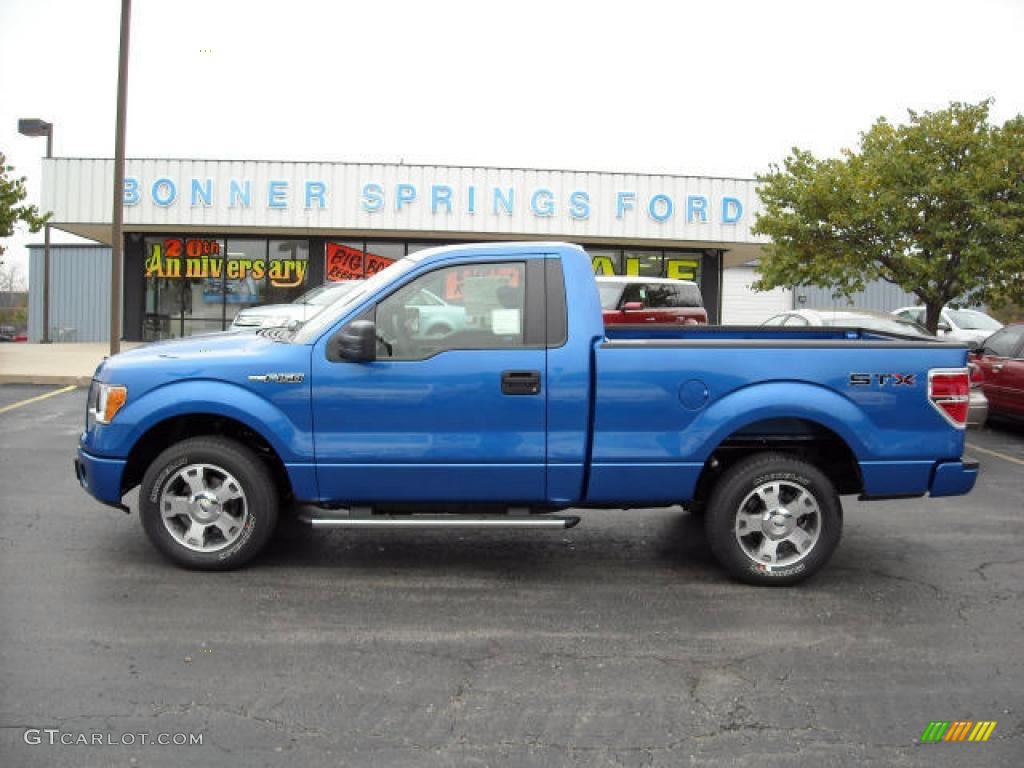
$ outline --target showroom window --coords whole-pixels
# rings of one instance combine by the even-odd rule
[[[309,245],[308,240],[272,240],[252,238],[172,237],[147,237],[145,241],[145,307],[143,339],[147,341],[221,331],[228,327],[238,310],[256,304],[287,303],[301,295],[307,288]]]

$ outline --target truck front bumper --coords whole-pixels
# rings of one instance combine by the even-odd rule
[[[961,495],[970,492],[975,484],[979,469],[979,462],[967,460],[943,462],[936,465],[929,489],[931,497]]]
[[[102,503],[128,511],[121,501],[121,481],[126,463],[125,460],[97,457],[79,447],[74,462],[75,474],[82,488]]]

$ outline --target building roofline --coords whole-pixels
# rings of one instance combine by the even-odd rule
[[[127,157],[125,162],[203,162],[226,163],[273,163],[299,165],[389,166],[411,168],[439,168],[465,170],[469,169],[579,174],[596,174],[616,176],[641,176],[680,179],[701,179],[742,182],[756,182],[757,178],[751,177],[727,176],[637,171],[617,171],[594,169],[587,170],[579,168],[545,168],[533,166],[518,166],[424,163],[413,163],[378,161],[310,160],[296,160],[237,158],[137,157]],[[114,161],[108,157],[71,157],[59,156],[45,159],[81,161]]]

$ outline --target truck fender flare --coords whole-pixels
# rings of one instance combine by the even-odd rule
[[[145,434],[160,423],[174,418],[196,414],[212,414],[229,418],[245,425],[262,436],[284,462],[313,461],[313,444],[311,432],[304,432],[273,404],[241,386],[221,381],[205,379],[194,379],[165,385],[150,391],[125,407],[125,421],[135,424],[128,441],[134,447]]]
[[[879,455],[881,447],[874,444],[877,440],[877,427],[861,408],[848,399],[823,386],[804,382],[772,382],[747,386],[733,392],[712,403],[683,433],[683,455],[695,455],[705,462],[721,444],[734,433],[763,420],[786,418],[813,422],[829,429],[844,441],[859,462],[863,456]]]

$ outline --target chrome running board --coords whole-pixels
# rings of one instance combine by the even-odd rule
[[[299,514],[299,520],[316,528],[549,528],[565,529],[571,528],[579,523],[580,518],[575,516],[564,517],[543,515],[527,516],[503,516],[497,515],[479,516],[452,514],[430,515],[388,515],[354,516],[344,515],[332,516],[305,514]]]

